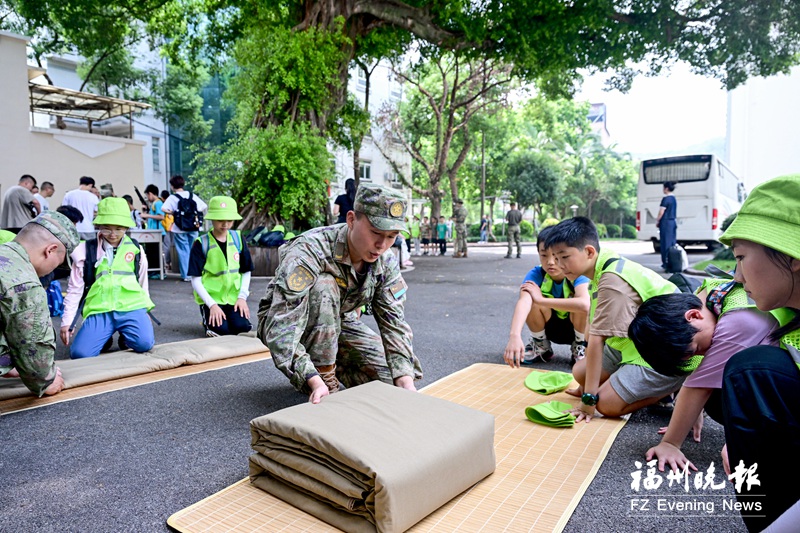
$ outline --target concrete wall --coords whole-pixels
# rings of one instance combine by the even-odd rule
[[[797,125],[800,121],[800,67],[795,67],[789,75],[779,75],[766,78],[753,78],[743,85],[728,93],[728,126],[726,148],[731,169],[743,179],[749,191],[759,183],[781,175],[800,173],[800,152],[797,148]]]
[[[55,187],[55,194],[49,201],[52,209],[59,206],[66,191],[77,187],[79,178],[84,175],[92,176],[98,185],[111,182],[117,195],[130,194],[135,197],[133,186],[144,188],[143,151],[146,145],[143,141],[31,126],[31,121],[26,50],[27,38],[0,31],[0,141],[0,194],[16,183],[22,174],[32,174],[38,182],[51,181]]]

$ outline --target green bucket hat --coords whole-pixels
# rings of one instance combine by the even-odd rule
[[[573,409],[572,405],[562,402],[554,401],[549,402],[526,407],[525,413],[527,418],[533,422],[551,427],[570,427],[574,426],[575,416],[566,411]]]
[[[215,196],[210,199],[208,203],[208,210],[205,219],[212,220],[228,220],[237,221],[242,219],[238,212],[236,201],[230,197],[224,196]]]
[[[572,374],[558,371],[542,372],[534,369],[525,379],[525,386],[535,392],[546,395],[552,394],[566,389],[573,380]]]
[[[277,225],[273,227],[271,231],[276,231],[285,232],[284,226],[280,225]]]
[[[97,210],[97,214],[93,222],[94,225],[112,225],[133,228],[135,224],[131,216],[130,208],[126,200],[120,197],[109,197],[101,200],[98,205]]]
[[[406,198],[397,191],[373,185],[361,184],[357,191],[354,203],[354,211],[365,214],[375,228],[382,231],[406,231],[405,215],[406,209]]]
[[[791,175],[772,179],[756,186],[746,199],[734,221],[719,239],[724,245],[730,245],[733,239],[741,239],[751,241],[779,251],[800,260],[800,175]]]

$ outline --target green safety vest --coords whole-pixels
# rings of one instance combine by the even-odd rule
[[[553,294],[553,288],[556,282],[547,274],[545,273],[543,281],[540,288],[543,295],[547,298],[556,298]],[[573,294],[572,285],[566,278],[562,280],[563,292],[563,298],[570,298]],[[552,309],[560,319],[568,318],[570,312],[557,309]]]
[[[410,231],[412,238],[419,238],[420,236],[420,222],[416,221],[418,222],[412,222],[410,225]]]
[[[202,284],[212,298],[219,304],[234,305],[238,299],[241,286],[242,276],[240,272],[241,233],[237,230],[229,230],[226,249],[224,255],[211,231],[197,238],[202,244],[206,260],[202,274]],[[204,304],[203,300],[195,292],[195,301],[200,305]]]
[[[589,317],[589,323],[592,323],[597,303],[598,284],[602,275],[610,272],[618,275],[632,287],[639,295],[643,302],[654,296],[679,292],[676,286],[653,271],[642,266],[637,263],[622,258],[611,250],[602,249],[598,254],[594,275],[590,283],[589,289],[591,298]],[[611,337],[606,340],[606,344],[622,353],[621,364],[631,364],[651,368],[637,351],[632,340],[628,338],[616,337]]]
[[[795,363],[800,370],[800,329],[795,329],[782,336],[780,340],[780,347],[788,352]],[[793,309],[783,308],[779,310],[783,312],[779,315],[774,315],[778,320],[781,327],[785,326],[790,321],[793,319],[796,313]]]
[[[84,319],[92,315],[114,311],[119,312],[127,312],[139,309],[145,309],[149,311],[155,306],[138,281],[138,272],[135,272],[136,257],[141,251],[129,236],[125,235],[115,251],[112,264],[108,263],[107,257],[103,257],[95,270],[95,280],[86,296],[82,314]],[[94,258],[87,257],[85,261],[93,261]]]

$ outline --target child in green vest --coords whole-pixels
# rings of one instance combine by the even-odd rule
[[[778,319],[769,313],[760,311],[750,302],[742,285],[726,279],[708,279],[695,294],[677,293],[654,296],[642,304],[629,328],[629,334],[640,354],[655,370],[664,375],[688,375],[681,389],[668,427],[660,431],[664,436],[658,445],[646,451],[647,461],[657,458],[660,472],[667,465],[672,470],[697,469],[683,454],[681,447],[688,433],[693,430],[694,441],[700,442],[704,409],[711,418],[719,423],[723,423],[721,395],[724,368],[728,360],[736,353],[748,347],[765,344],[776,346],[778,341],[772,337],[779,326]]]
[[[591,280],[589,291],[591,298],[586,354],[585,358],[574,365],[573,374],[581,387],[566,392],[581,398],[580,406],[572,410],[577,422],[591,420],[596,410],[606,416],[622,416],[657,402],[680,388],[683,377],[663,376],[651,368],[638,353],[628,334],[628,328],[641,304],[653,296],[678,292],[677,287],[654,272],[609,250],[600,249],[598,234],[592,221],[584,217],[573,217],[553,226],[544,243],[557,258],[565,276],[572,281],[582,275]]]
[[[573,281],[566,279],[554,256],[544,244],[550,229],[545,227],[537,236],[537,247],[541,264],[528,272],[522,284],[512,320],[510,336],[504,352],[504,361],[512,367],[530,366],[538,359],[544,362],[550,361],[554,354],[550,343],[571,344],[571,364],[584,358],[586,345],[584,333],[590,304],[588,287],[589,279],[581,275]],[[531,334],[528,344],[524,346],[521,335],[524,324],[527,324]]]
[[[216,196],[210,200],[206,219],[212,221],[213,229],[195,240],[191,249],[188,274],[192,279],[192,285],[196,302],[200,307],[207,336],[234,335],[252,330],[250,312],[246,301],[249,295],[250,280],[253,264],[249,250],[239,231],[232,229],[235,221],[241,220],[235,200],[225,196]]]
[[[723,244],[731,245],[736,262],[735,280],[743,284],[745,290],[761,312],[790,307],[793,318],[781,320],[781,327],[774,335],[780,339],[780,347],[756,346],[737,353],[727,362],[722,381],[722,400],[727,452],[726,472],[741,475],[751,469],[761,484],[742,483],[735,496],[743,506],[742,517],[749,531],[760,531],[770,526],[768,531],[796,531],[800,516],[800,487],[791,481],[800,478],[800,463],[795,456],[800,445],[800,316],[797,312],[800,307],[800,176],[774,178],[755,187],[747,198],[734,221],[720,239]],[[758,512],[752,512],[753,505],[758,505]]]
[[[155,306],[149,298],[146,255],[140,245],[125,233],[134,225],[127,202],[123,198],[109,197],[99,202],[93,223],[97,231],[97,237],[81,243],[72,254],[72,265],[64,307],[60,336],[65,345],[69,346],[71,341],[70,357],[74,359],[98,356],[108,346],[115,332],[119,332],[120,349],[129,348],[136,352],[149,351],[154,344],[153,328],[148,312]],[[81,312],[84,320],[79,332],[71,339],[75,318]]]

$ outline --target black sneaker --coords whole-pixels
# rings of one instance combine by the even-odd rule
[[[578,361],[584,359],[587,345],[586,341],[581,342],[577,341],[574,341],[571,346],[571,365],[573,365]]]

